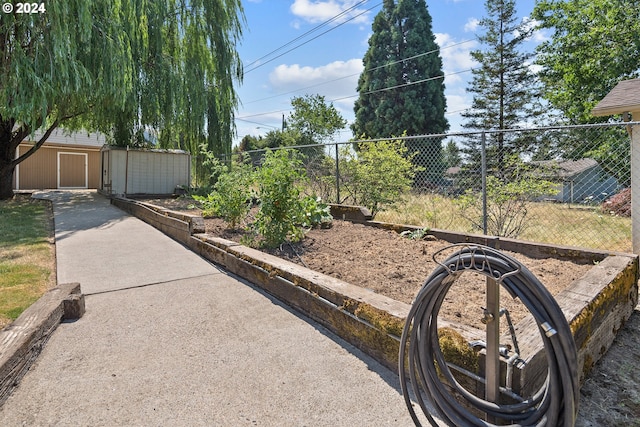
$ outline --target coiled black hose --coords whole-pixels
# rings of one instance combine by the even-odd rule
[[[410,391],[433,426],[438,425],[427,407],[427,401],[435,410],[435,414],[451,426],[490,426],[494,425],[474,414],[468,407],[475,408],[490,417],[512,425],[533,426],[574,426],[576,417],[579,394],[576,346],[569,326],[560,307],[540,281],[523,265],[516,260],[494,249],[479,245],[466,245],[462,249],[440,264],[428,278],[416,297],[408,316],[401,338],[399,358],[399,375],[405,401],[416,426],[422,426],[412,406]],[[465,271],[473,271],[494,279],[515,298],[519,298],[532,314],[540,330],[547,356],[548,368],[546,381],[534,395],[518,403],[500,405],[477,397],[469,392],[456,381],[447,365],[438,342],[438,314],[444,298],[457,277]],[[452,395],[452,388],[470,405],[463,405]],[[448,382],[450,389],[445,385],[439,374]]]

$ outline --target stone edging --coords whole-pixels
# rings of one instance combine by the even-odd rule
[[[84,298],[80,290],[80,283],[69,283],[60,285],[48,291],[44,295],[28,308],[12,323],[0,332],[0,406],[4,403],[21,379],[30,368],[61,321],[77,319],[83,315],[85,310]]]
[[[359,287],[302,267],[293,263],[231,241],[190,231],[204,228],[201,217],[187,215],[125,199],[112,199],[113,204],[155,226],[203,257],[262,288],[321,324],[391,369],[396,371],[400,334],[410,306]],[[578,349],[578,362],[582,380],[611,344],[617,332],[631,314],[638,301],[638,257],[631,254],[584,250],[578,248],[536,244],[501,238],[460,234],[431,229],[430,234],[453,243],[483,244],[505,250],[514,250],[540,257],[556,257],[595,265],[588,273],[556,297],[570,324]],[[526,393],[539,387],[538,380],[546,378],[541,371],[545,360],[544,349],[537,329],[530,316],[516,325],[516,330],[527,335],[523,341],[531,355],[522,369],[514,373],[514,391]],[[413,227],[379,223],[362,219],[367,212],[359,213],[353,206],[340,212],[346,220],[354,211],[358,218],[353,221],[372,226],[394,229],[413,229]],[[455,328],[466,338],[477,331],[456,323]],[[439,321],[444,328],[449,323]]]

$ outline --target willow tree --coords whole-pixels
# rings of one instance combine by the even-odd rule
[[[66,0],[46,2],[46,12],[31,15],[4,14],[0,23],[0,200],[12,197],[12,177],[15,166],[33,154],[56,128],[99,130],[111,136],[116,144],[128,145],[135,135],[157,135],[161,146],[185,148],[193,152],[204,142],[211,151],[230,152],[233,130],[233,113],[237,103],[233,82],[241,80],[241,66],[235,45],[242,33],[243,13],[240,0],[168,0],[159,2],[139,0],[125,2]],[[16,157],[16,149],[22,140],[38,132],[39,137],[32,148],[20,157]]]

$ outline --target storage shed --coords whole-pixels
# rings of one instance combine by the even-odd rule
[[[89,134],[80,132],[69,134],[58,128],[52,133],[44,144],[31,156],[16,166],[13,178],[13,190],[72,189],[97,189],[100,185],[100,150],[105,141],[104,136],[99,134]],[[42,135],[36,134],[32,140],[26,140],[19,145],[16,155],[20,156],[27,152]]]
[[[103,194],[110,195],[169,195],[174,194],[177,187],[188,188],[190,181],[190,153],[180,150],[134,149],[109,146],[104,146],[101,151],[102,181],[100,189]]]

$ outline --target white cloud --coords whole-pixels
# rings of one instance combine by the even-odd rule
[[[363,9],[356,8],[345,13],[344,12],[355,5],[357,1],[349,0],[327,0],[323,1],[315,0],[295,0],[290,8],[291,12],[296,16],[308,22],[315,23],[323,22],[343,13],[344,14],[332,22],[340,23],[345,21],[350,18],[355,17],[350,23],[360,24],[369,22],[370,12],[367,12]]]
[[[467,75],[471,73],[466,71],[476,66],[477,64],[470,55],[470,51],[478,48],[478,43],[475,39],[461,40],[454,39],[451,35],[444,33],[435,33],[436,42],[441,48],[440,52],[443,62],[443,71],[446,76],[445,79],[447,86],[465,80]]]
[[[465,23],[464,27],[464,31],[467,32],[475,33],[480,23],[479,19],[473,18],[469,18],[467,22]]]
[[[329,100],[354,95],[356,91],[358,77],[364,67],[360,58],[346,61],[335,61],[319,67],[303,66],[297,64],[277,66],[269,75],[269,82],[273,90],[280,93],[294,91],[304,94],[308,93],[312,94],[317,93],[323,95]]]

